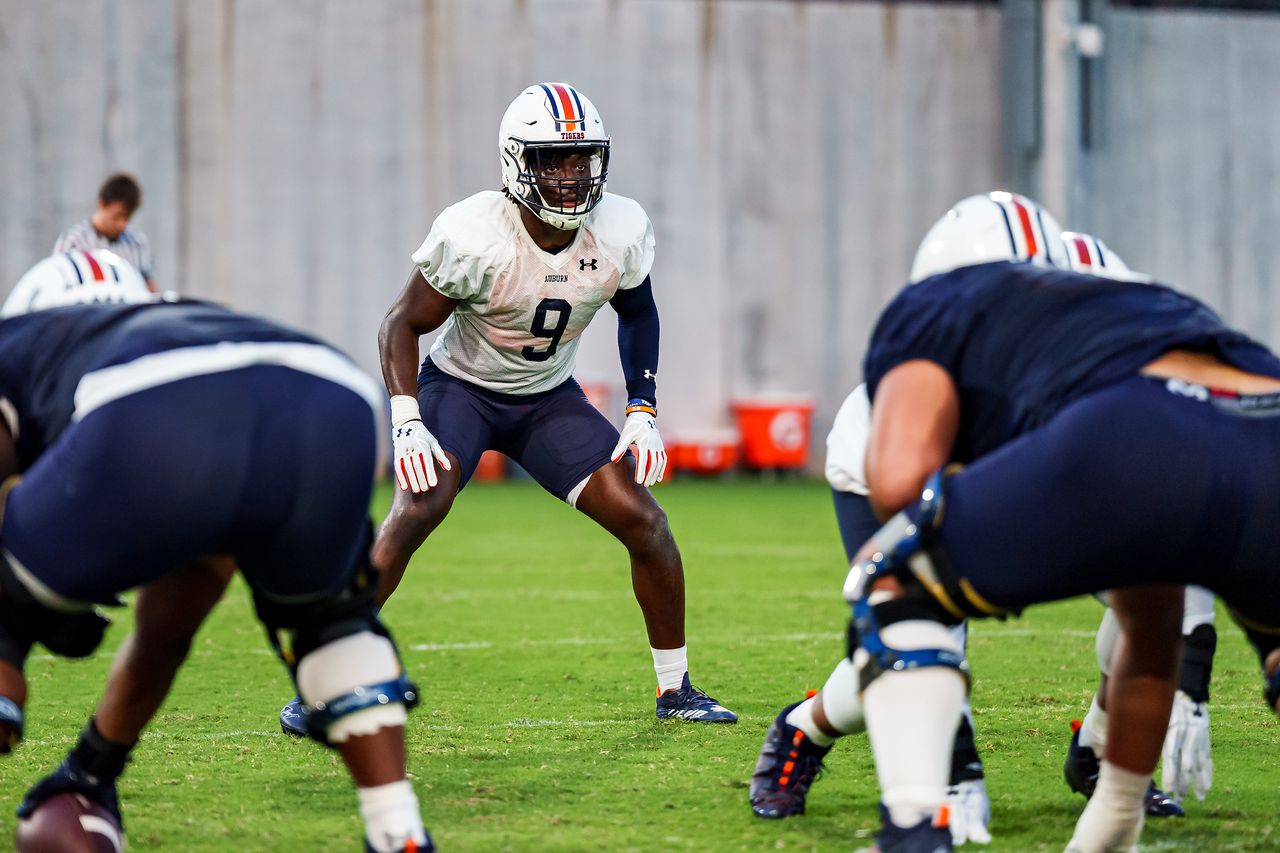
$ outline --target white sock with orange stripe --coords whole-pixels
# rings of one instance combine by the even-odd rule
[[[681,687],[684,677],[688,670],[687,657],[687,645],[674,649],[660,649],[651,647],[655,673],[657,677],[659,693]]]

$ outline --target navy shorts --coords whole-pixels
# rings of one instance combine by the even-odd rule
[[[838,527],[847,558],[851,562],[859,550],[865,545],[881,526],[871,507],[869,497],[861,494],[833,489],[833,497]]]
[[[444,373],[429,358],[424,361],[418,380],[418,399],[425,426],[460,463],[461,488],[468,482],[485,450],[498,450],[522,466],[543,488],[565,501],[575,487],[608,462],[619,438],[618,430],[589,402],[579,384],[571,378],[552,390],[526,395],[514,395],[495,392]]]
[[[317,599],[343,588],[366,555],[369,500],[375,472],[377,420],[368,400],[342,384],[281,366],[257,365],[158,385],[109,402],[69,426],[8,495],[3,521],[3,544],[24,568],[54,593],[71,600],[110,603],[118,593],[166,575],[203,554],[233,554],[253,589],[275,598]]]
[[[1011,609],[1122,586],[1165,583],[1201,585],[1217,592],[1234,611],[1256,624],[1280,627],[1280,395],[1241,397],[1146,377],[1135,377],[1072,402],[1046,424],[968,466],[947,481],[940,541],[957,572],[991,603]]]

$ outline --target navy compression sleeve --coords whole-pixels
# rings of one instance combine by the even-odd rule
[[[618,316],[618,345],[628,396],[645,400],[651,404],[656,402],[656,375],[658,366],[660,326],[658,311],[653,296],[650,278],[646,277],[638,287],[618,291],[610,301]]]

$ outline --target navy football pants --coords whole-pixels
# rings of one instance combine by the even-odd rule
[[[3,521],[2,543],[28,571],[53,592],[71,600],[110,603],[115,594],[168,574],[204,554],[233,554],[252,587],[276,599],[318,599],[343,587],[364,555],[368,509],[375,470],[376,424],[370,404],[353,390],[332,381],[280,366],[258,365],[159,385],[109,402],[68,427],[9,494]]]
[[[1197,584],[1215,591],[1238,613],[1260,625],[1280,626],[1280,401],[1274,397],[1199,399],[1168,390],[1163,380],[1139,376],[1070,403],[1049,422],[960,471],[947,481],[940,543],[959,574],[992,603],[1011,609],[1122,586],[1158,583]]]

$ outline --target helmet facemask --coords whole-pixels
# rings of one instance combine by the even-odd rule
[[[584,218],[602,199],[606,183],[609,157],[609,140],[594,140],[572,143],[558,142],[530,142],[513,137],[508,139],[502,153],[516,173],[515,180],[508,183],[508,189],[516,200],[528,208],[544,221],[561,230],[571,230],[580,226]]]

